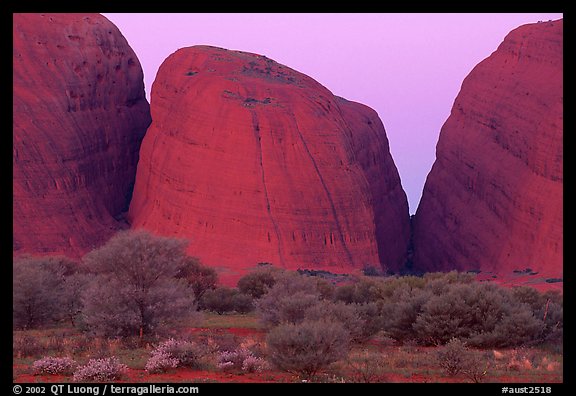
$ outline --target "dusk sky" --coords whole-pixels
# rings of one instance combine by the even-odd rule
[[[512,29],[524,24],[563,18],[561,13],[524,14],[518,13],[494,14],[282,14],[103,14],[118,27],[136,53],[143,67],[147,98],[160,63],[179,48],[196,45],[209,45],[261,54],[314,78],[336,95],[365,104],[377,111],[386,129],[392,156],[399,171],[403,187],[408,197],[411,214],[415,213],[427,175],[435,159],[435,149],[441,127],[448,117],[463,80],[473,67],[492,53]]]

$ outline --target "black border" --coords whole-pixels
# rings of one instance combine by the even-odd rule
[[[573,58],[574,50],[572,15],[563,2],[524,3],[520,6],[498,4],[498,6],[466,2],[460,4],[431,2],[416,5],[410,2],[396,2],[396,4],[386,4],[386,9],[374,9],[374,2],[366,2],[369,6],[357,2],[344,4],[330,3],[330,10],[322,9],[294,9],[287,3],[257,5],[256,3],[240,2],[225,5],[217,4],[165,0],[154,2],[101,1],[92,4],[76,3],[73,8],[73,12],[163,12],[313,12],[409,12],[430,13],[447,12],[451,13],[490,12],[558,12],[564,14],[565,35],[564,46],[564,69],[569,71],[565,76],[565,87],[569,85],[566,109],[575,109],[571,94],[576,87],[572,81],[575,68]],[[568,320],[565,320],[564,359],[564,384],[516,384],[512,383],[484,384],[451,383],[431,384],[408,383],[362,384],[253,384],[236,383],[197,384],[201,394],[219,392],[261,392],[268,395],[279,386],[286,386],[288,391],[311,392],[353,391],[357,387],[373,392],[393,390],[416,392],[439,392],[458,395],[475,388],[485,394],[502,394],[502,387],[552,386],[552,394],[564,394],[567,389],[574,387],[576,368],[573,363],[575,343],[572,335],[576,334],[573,324],[573,314],[569,313]],[[71,5],[54,2],[34,3],[19,1],[3,6],[1,27],[6,30],[3,36],[7,42],[12,33],[8,31],[12,25],[12,12],[71,12]],[[572,311],[572,302],[575,301],[574,290],[570,285],[573,279],[574,261],[569,259],[565,252],[564,278],[565,282],[564,293],[565,309]],[[0,388],[12,393],[12,367],[7,362],[3,365]],[[571,203],[570,196],[573,188],[570,172],[563,172],[568,181],[564,199],[564,218],[569,219],[573,210],[567,202]],[[5,332],[0,345],[3,357],[8,357],[12,348],[7,344],[12,338],[12,329],[5,324],[0,331]],[[570,139],[575,130],[573,110],[567,112],[565,130],[569,131],[564,137],[564,144],[571,148]],[[6,223],[6,234],[2,241],[6,246],[11,239],[12,231],[7,227],[12,225],[12,216]],[[2,169],[8,169],[10,147],[5,144],[6,155],[0,157],[7,165]],[[6,205],[12,202],[12,196],[6,193]],[[13,171],[1,173],[7,180]],[[4,67],[3,77],[8,76],[8,67]],[[142,386],[146,384],[135,383],[124,386]],[[10,95],[8,100],[3,101],[4,105],[13,101]],[[10,274],[13,274],[8,263],[4,263]],[[36,384],[20,384],[25,388]],[[159,384],[158,385],[178,386],[178,384]],[[570,222],[565,220],[564,224],[570,226]],[[98,385],[102,395],[102,385]],[[6,54],[6,66],[9,61]],[[564,152],[573,153],[569,149]],[[9,251],[7,245],[4,251]],[[6,186],[10,185],[6,179]],[[8,81],[3,86],[8,86]]]

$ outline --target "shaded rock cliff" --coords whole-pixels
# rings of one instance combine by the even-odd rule
[[[384,128],[376,113],[367,107],[338,98],[313,79],[263,56],[205,46],[196,46],[178,50],[164,61],[154,81],[151,101],[152,123],[142,144],[133,198],[128,216],[134,228],[142,227],[161,234],[186,238],[191,241],[188,253],[200,257],[205,264],[219,268],[222,277],[235,277],[260,262],[270,262],[286,268],[310,268],[341,272],[355,271],[380,262],[391,269],[403,264],[408,236],[408,206],[397,171],[390,156]]]
[[[559,20],[522,26],[512,31],[493,54],[476,66],[464,81],[448,119],[442,128],[436,151],[436,160],[426,182],[414,223],[415,269],[423,271],[450,270],[477,270],[507,275],[528,269],[539,276],[562,277],[563,246],[563,21]]]
[[[121,33],[110,21],[98,14],[13,14],[13,253],[61,253],[77,256],[104,242],[121,224],[116,220],[128,207],[135,177],[139,146],[150,121],[149,106],[145,98],[142,69],[136,56]]]

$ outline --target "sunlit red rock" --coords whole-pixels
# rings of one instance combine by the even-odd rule
[[[128,207],[133,186],[140,143],[150,121],[149,106],[145,98],[142,71],[138,59],[123,36],[110,21],[98,14],[13,14],[13,253],[61,253],[77,256],[104,242],[123,223],[116,221]]]
[[[128,216],[134,228],[142,227],[163,235],[182,237],[190,240],[189,253],[199,257],[205,264],[219,268],[221,278],[234,278],[261,262],[270,262],[280,267],[321,269],[339,273],[358,271],[368,265],[396,268],[403,264],[408,236],[408,206],[397,172],[389,153],[384,129],[375,112],[361,105],[340,99],[313,79],[263,56],[205,46],[196,46],[179,50],[167,58],[160,68],[153,86],[151,103],[152,123],[142,144],[134,194]]]
[[[416,213],[414,234],[415,252],[415,268],[424,271],[460,269],[496,274],[495,278],[523,276],[523,283],[529,283],[532,278],[562,278],[563,250],[563,20],[521,26],[510,33],[494,53],[475,67],[464,81],[449,118],[443,126],[436,151],[436,160],[426,182],[422,199]]]

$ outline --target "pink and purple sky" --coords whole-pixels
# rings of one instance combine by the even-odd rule
[[[474,66],[493,52],[509,32],[520,25],[562,18],[562,13],[448,14],[364,14],[360,13],[346,14],[291,14],[287,13],[225,14],[119,14],[105,13],[104,15],[118,27],[138,56],[144,70],[145,86],[148,98],[157,71],[163,60],[179,48],[196,45],[209,45],[261,54],[312,77],[336,95],[365,104],[377,111],[386,129],[392,156],[398,168],[404,189],[408,197],[411,214],[415,213],[427,175],[435,159],[435,149],[441,127],[448,117],[463,80]]]

